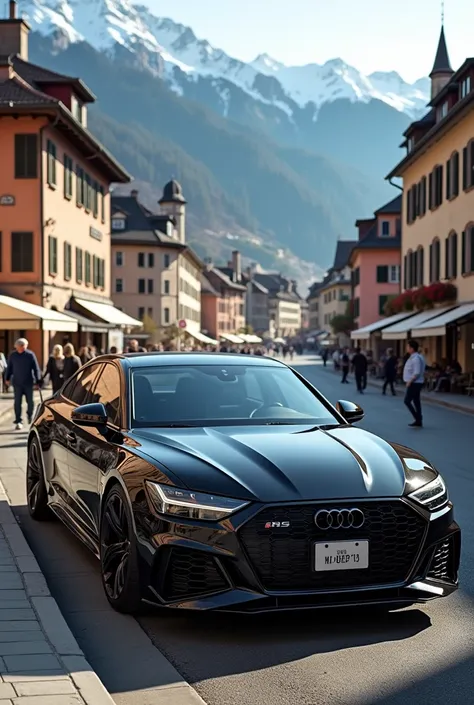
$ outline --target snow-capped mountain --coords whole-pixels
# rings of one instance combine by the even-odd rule
[[[428,79],[423,78],[413,84],[406,83],[397,73],[377,72],[367,76],[339,59],[328,61],[323,65],[287,66],[265,54],[260,55],[251,63],[242,62],[211,46],[206,40],[198,39],[192,29],[165,18],[159,18],[143,5],[135,5],[129,0],[20,0],[20,12],[36,31],[45,36],[60,37],[69,43],[86,41],[99,51],[112,52],[121,47],[133,53],[143,66],[166,80],[174,91],[182,94],[190,84],[205,80],[212,80],[214,89],[219,95],[221,113],[226,114],[229,97],[229,83],[239,88],[253,99],[282,111],[291,119],[295,110],[311,108],[313,119],[317,119],[317,112],[323,105],[341,99],[365,103],[376,99],[411,117],[418,116],[427,104],[429,88]]]

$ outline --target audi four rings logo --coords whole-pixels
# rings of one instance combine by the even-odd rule
[[[334,529],[338,529],[342,528],[346,529],[351,528],[358,529],[362,527],[365,521],[365,517],[362,511],[356,508],[350,509],[343,508],[330,510],[322,509],[315,514],[314,520],[317,527],[322,530]]]

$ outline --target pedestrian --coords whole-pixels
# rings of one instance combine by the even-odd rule
[[[80,358],[75,354],[74,346],[70,343],[65,345],[64,350],[65,359],[64,364],[64,383],[71,377],[79,370],[82,365]]]
[[[426,365],[424,358],[418,351],[420,346],[416,340],[410,339],[407,345],[407,352],[409,356],[405,364],[403,371],[403,380],[406,385],[406,392],[404,402],[414,418],[414,422],[408,425],[412,427],[422,428],[423,424],[421,401],[421,393],[424,382],[424,376]]]
[[[49,358],[43,375],[42,382],[43,382],[48,375],[52,385],[53,394],[56,394],[62,386],[64,382],[64,367],[65,359],[62,345],[58,344],[53,347],[52,355]]]
[[[352,365],[355,376],[356,383],[358,392],[363,394],[367,384],[367,372],[368,362],[366,356],[361,352],[361,348],[358,347],[352,359]]]
[[[15,344],[15,350],[9,357],[5,378],[7,384],[12,383],[14,391],[14,399],[15,429],[20,431],[23,427],[22,420],[22,401],[24,395],[27,403],[27,415],[28,423],[31,423],[34,409],[33,394],[34,385],[40,385],[41,381],[41,373],[36,356],[32,351],[28,350],[28,340],[24,338],[19,338]]]
[[[324,366],[325,367],[327,366],[328,352],[327,348],[325,348],[322,352],[322,358]]]
[[[342,355],[340,359],[342,374],[341,383],[349,384],[349,382],[347,378],[349,373],[350,367],[350,361],[348,351],[348,349],[344,349]]]
[[[386,357],[384,365],[384,381],[382,393],[385,396],[387,388],[389,385],[393,396],[396,396],[396,392],[394,386],[397,377],[398,359],[394,354],[393,349],[389,348],[386,352]]]

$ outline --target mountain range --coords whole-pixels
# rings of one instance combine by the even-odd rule
[[[266,266],[299,267],[310,277],[315,274],[314,262],[324,269],[330,264],[337,237],[347,236],[356,218],[368,215],[392,194],[382,177],[397,159],[401,133],[428,103],[428,78],[409,85],[398,74],[377,72],[367,77],[340,59],[299,67],[287,66],[263,53],[249,64],[237,60],[195,36],[193,30],[166,18],[155,17],[146,7],[123,0],[30,0],[20,3],[20,10],[34,30],[30,45],[30,59],[58,71],[82,76],[99,98],[98,108],[91,111],[90,127],[143,184],[148,196],[171,175],[182,180],[190,206],[192,240],[201,254],[223,256],[238,243],[244,254]]]

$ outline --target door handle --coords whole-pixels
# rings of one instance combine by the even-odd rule
[[[67,434],[67,439],[69,443],[74,444],[77,442],[77,438],[75,434],[71,432]]]

